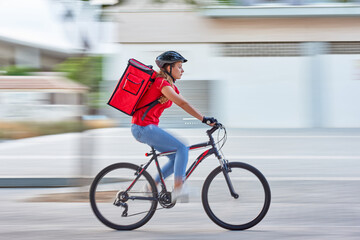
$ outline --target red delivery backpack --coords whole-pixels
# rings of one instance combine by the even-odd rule
[[[138,106],[138,104],[148,88],[149,88],[154,81],[156,77],[156,71],[152,70],[152,66],[148,66],[134,59],[130,59],[126,69],[119,81],[111,97],[107,104],[119,110],[128,115],[132,116],[135,112],[135,111],[145,107],[148,107],[142,117],[143,120],[149,110],[159,102],[157,99],[150,103],[144,106]]]

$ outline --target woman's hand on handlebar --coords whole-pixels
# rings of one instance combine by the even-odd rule
[[[215,118],[211,117],[207,117],[203,116],[202,124],[203,123],[204,123],[210,126],[215,126],[218,122]]]

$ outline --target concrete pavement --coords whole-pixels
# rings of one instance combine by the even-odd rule
[[[336,239],[357,240],[360,234],[360,206],[358,200],[360,196],[358,189],[359,181],[291,181],[269,180],[272,191],[272,203],[269,211],[264,220],[251,229],[244,231],[228,231],[217,226],[208,218],[203,209],[199,196],[192,196],[190,204],[180,204],[171,209],[158,210],[150,221],[141,228],[128,232],[120,232],[110,229],[97,220],[92,211],[88,202],[28,202],[31,198],[57,193],[80,192],[80,188],[26,188],[0,189],[0,204],[1,208],[0,229],[0,239],[32,240],[95,239],[162,239],[166,240],[179,239],[203,239],[216,240],[225,238],[230,240],[247,239],[254,240],[269,239],[286,240],[290,239],[303,240],[324,239],[328,240]],[[202,181],[192,180],[190,184],[194,188],[201,188]]]
[[[0,239],[44,239],[48,240],[77,239],[204,239],[292,239],[298,240],[317,239],[360,239],[360,192],[358,187],[360,180],[360,129],[286,130],[255,130],[229,129],[229,138],[224,150],[225,156],[232,161],[243,161],[255,166],[264,173],[268,180],[272,191],[272,202],[268,213],[262,222],[253,228],[242,232],[227,231],[214,224],[206,215],[201,204],[200,193],[203,180],[217,164],[216,158],[205,159],[190,178],[190,186],[195,189],[189,204],[180,204],[169,210],[159,210],[147,224],[139,229],[129,232],[118,232],[106,227],[96,219],[86,199],[76,202],[70,199],[66,202],[39,201],[45,196],[83,192],[87,195],[88,187],[44,188],[0,188]],[[0,143],[1,178],[26,180],[38,178],[43,186],[51,186],[49,179],[73,179],[79,176],[87,176],[91,179],[100,169],[109,164],[119,161],[130,161],[138,164],[144,162],[144,153],[148,151],[148,147],[133,140],[128,129],[102,129],[80,134],[75,133]],[[173,129],[174,132],[185,137],[190,144],[206,140],[203,129]],[[82,155],[80,149],[92,150]],[[201,152],[191,153],[191,159]],[[154,169],[149,169],[152,174]]]
[[[112,128],[108,129],[100,129],[79,133],[71,133],[10,141],[0,143],[0,157],[1,161],[0,176],[0,186],[5,187],[58,186],[73,186],[79,183],[80,179],[92,179],[103,167],[116,162],[131,162],[140,165],[148,160],[143,154],[149,150],[149,146],[134,141],[128,128]],[[347,177],[360,178],[360,129],[276,129],[272,130],[228,129],[228,140],[223,150],[225,157],[232,161],[243,161],[251,164],[259,168],[269,177],[306,177],[315,179],[320,177],[335,178]],[[192,144],[207,141],[204,128],[198,129],[170,129],[173,133],[185,139],[188,144]],[[204,161],[192,177],[205,178],[210,171],[218,165],[216,159],[210,158]],[[190,153],[189,164],[202,152],[200,151]],[[154,174],[156,169],[150,167],[149,171]],[[160,162],[167,162],[166,158]]]

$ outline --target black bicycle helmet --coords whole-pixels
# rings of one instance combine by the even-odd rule
[[[157,57],[155,61],[156,63],[159,68],[163,68],[165,64],[169,64],[181,61],[182,62],[184,63],[187,62],[187,59],[186,59],[177,52],[175,51],[166,51]]]

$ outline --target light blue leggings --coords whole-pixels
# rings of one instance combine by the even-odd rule
[[[168,155],[169,162],[163,166],[161,170],[164,178],[166,178],[174,172],[175,179],[184,179],[187,164],[188,160],[188,156],[189,148],[176,138],[167,132],[155,125],[149,125],[144,127],[137,125],[133,124],[131,128],[131,132],[137,141],[147,144],[153,147],[158,151],[163,152],[167,151],[176,150],[176,154]],[[159,175],[154,179],[157,183],[161,181]]]

